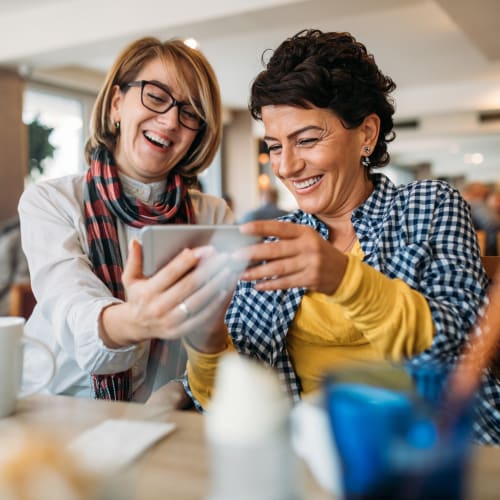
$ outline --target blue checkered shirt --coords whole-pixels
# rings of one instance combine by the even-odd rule
[[[447,183],[433,180],[419,181],[397,187],[383,174],[373,174],[375,189],[369,198],[353,212],[351,219],[364,254],[363,261],[390,278],[400,278],[426,298],[430,308],[435,328],[435,336],[430,348],[409,360],[410,364],[430,361],[455,362],[480,309],[484,303],[487,278],[483,269],[468,206],[459,193]],[[296,401],[300,399],[301,383],[294,369],[287,351],[285,339],[306,290],[301,288],[264,292],[255,291],[252,282],[240,281],[226,315],[226,323],[235,347],[240,353],[259,360],[275,368],[279,377]],[[500,386],[494,376],[488,372],[484,377],[480,393],[480,403],[474,431],[477,442],[500,444]],[[323,238],[328,239],[328,227],[312,215],[299,210],[280,219],[313,227]]]

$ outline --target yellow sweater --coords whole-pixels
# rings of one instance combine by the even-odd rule
[[[434,328],[430,309],[424,296],[399,279],[390,279],[362,262],[363,253],[358,241],[351,251],[345,275],[336,292],[330,296],[315,292],[306,292],[287,335],[287,349],[296,372],[302,383],[303,393],[308,393],[317,389],[325,372],[332,368],[357,361],[390,359],[397,360],[414,355],[430,347],[433,338]],[[195,350],[186,343],[188,354],[188,374],[191,390],[204,408],[211,397],[218,359],[224,353],[235,350],[229,338],[227,349],[219,353],[208,355]]]

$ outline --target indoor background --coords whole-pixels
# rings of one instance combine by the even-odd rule
[[[258,204],[258,176],[268,168],[259,152],[260,126],[252,122],[247,107],[250,82],[261,69],[261,55],[301,29],[310,28],[350,32],[367,46],[381,68],[395,80],[397,139],[390,146],[392,161],[388,171],[397,182],[424,177],[445,178],[458,185],[466,181],[477,180],[493,183],[500,181],[500,38],[498,34],[499,0],[292,0],[184,0],[180,2],[165,0],[0,0],[0,218],[5,219],[15,214],[18,199],[24,187],[28,170],[27,124],[35,121],[53,130],[49,138],[55,147],[54,156],[44,161],[44,177],[77,172],[85,168],[82,151],[92,105],[105,73],[120,50],[130,41],[140,36],[195,38],[214,67],[220,82],[225,111],[223,144],[214,164],[202,179],[204,190],[219,195],[226,193],[232,197],[237,217]],[[293,202],[282,192],[280,203],[287,208],[293,208]]]

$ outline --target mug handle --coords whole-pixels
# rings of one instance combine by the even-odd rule
[[[55,358],[52,352],[48,346],[42,342],[34,338],[24,335],[20,338],[23,344],[29,342],[36,344],[40,348],[45,351],[51,361],[51,370],[48,377],[40,382],[40,384],[28,392],[21,392],[18,397],[25,397],[33,395],[41,390],[45,387],[51,382],[55,375],[56,369],[56,363]]]

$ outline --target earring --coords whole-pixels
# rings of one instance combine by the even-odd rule
[[[116,134],[119,134],[120,130],[120,121],[116,121],[115,123],[114,121],[114,125]]]
[[[369,156],[371,149],[369,146],[364,146],[363,151],[366,156],[362,156],[361,163],[366,168],[370,166],[370,160]]]

